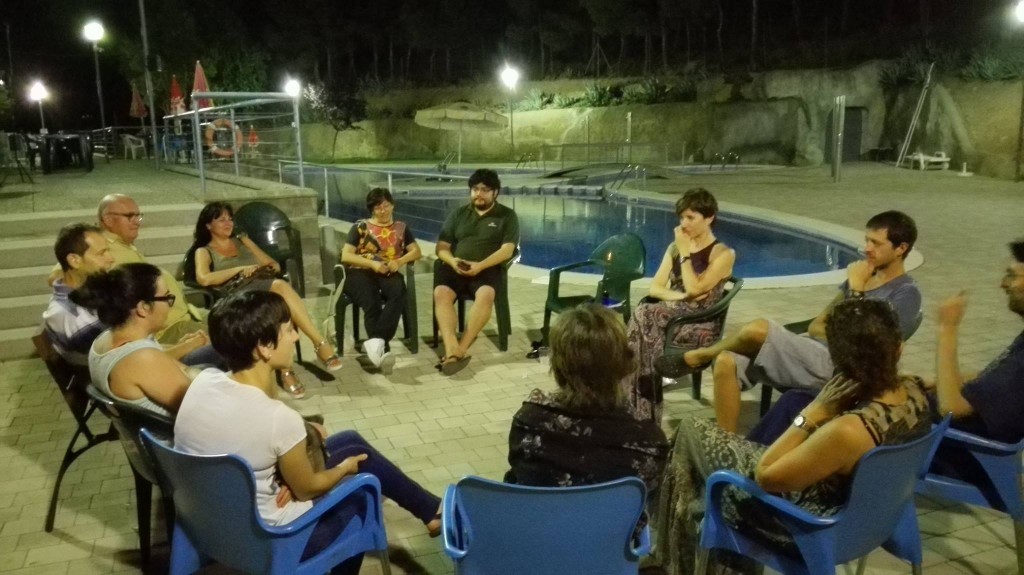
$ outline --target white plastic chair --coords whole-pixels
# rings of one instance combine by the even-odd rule
[[[138,158],[137,154],[140,150],[145,157],[146,151],[145,141],[138,137],[126,134],[121,134],[124,151],[124,158],[127,159],[130,150],[133,160]]]

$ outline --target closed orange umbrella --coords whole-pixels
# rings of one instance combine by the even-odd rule
[[[209,91],[206,75],[201,63],[197,60],[195,69],[192,93],[203,92]],[[201,98],[197,101],[193,96],[193,108],[198,109],[215,106],[213,100],[208,98]]]
[[[144,118],[148,116],[148,111],[137,88],[133,82],[132,87],[132,99],[129,114],[132,117],[140,119],[140,123],[145,127]]]

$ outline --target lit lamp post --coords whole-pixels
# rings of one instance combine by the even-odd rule
[[[36,81],[31,87],[29,93],[29,98],[38,103],[41,125],[40,133],[46,133],[45,123],[42,106],[42,100],[48,97],[49,93],[45,87],[40,81]]]
[[[96,83],[100,114],[101,128],[106,128],[101,80],[98,56],[99,51],[98,42],[104,38],[105,31],[101,23],[97,21],[91,21],[84,26],[83,31],[83,35],[85,39],[92,43],[96,76]]]
[[[500,76],[502,82],[509,89],[508,100],[509,123],[510,133],[510,143],[513,153],[515,152],[514,141],[514,132],[513,115],[512,100],[516,85],[520,77],[519,71],[506,64],[505,68],[501,71]]]
[[[1017,152],[1016,156],[1015,175],[1015,180],[1020,181],[1023,179],[1021,171],[1022,165],[1022,149],[1024,149],[1024,88],[1022,88],[1021,111],[1020,115]],[[1016,5],[1014,11],[1018,24],[1024,23],[1024,0],[1020,0]]]

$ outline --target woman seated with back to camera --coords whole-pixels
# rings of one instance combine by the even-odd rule
[[[101,323],[110,327],[95,339],[89,353],[90,376],[94,385],[111,397],[165,415],[170,415],[176,411],[196,369],[187,367],[177,360],[207,343],[206,335],[200,332],[185,337],[179,344],[165,349],[154,337],[164,326],[175,296],[169,293],[159,268],[146,263],[129,263],[106,272],[90,275],[82,286],[70,294],[70,299],[78,305],[94,310]]]
[[[633,419],[628,410],[618,381],[635,368],[633,354],[626,344],[625,329],[618,315],[600,305],[590,304],[561,313],[550,331],[551,369],[559,390],[549,394],[535,389],[514,416],[509,437],[509,461],[512,467],[505,475],[505,482],[534,486],[562,487],[594,484],[631,476],[642,478],[650,494],[657,488],[665,464],[668,446],[664,433],[656,423]]]
[[[362,344],[370,361],[386,375],[390,374],[394,365],[394,358],[390,352],[390,340],[394,337],[406,304],[406,284],[399,271],[403,265],[411,264],[421,257],[421,251],[408,226],[403,222],[393,220],[394,201],[390,192],[383,188],[374,188],[366,195],[366,206],[371,218],[357,221],[350,229],[341,254],[341,260],[347,271],[343,292],[364,312],[368,339]]]
[[[717,220],[718,204],[713,195],[702,187],[689,190],[676,202],[675,209],[680,224],[673,229],[675,239],[668,245],[649,289],[649,295],[655,302],[637,304],[628,325],[628,342],[638,361],[638,369],[621,381],[633,416],[661,424],[663,399],[661,377],[655,373],[655,361],[662,355],[665,343],[665,328],[669,321],[678,316],[703,310],[717,303],[722,297],[725,280],[731,276],[736,256],[735,251],[718,241],[712,230]],[[695,348],[711,344],[719,337],[720,323],[716,320],[682,325],[673,335],[672,344],[686,348]]]
[[[196,282],[202,286],[222,288],[230,293],[249,290],[268,291],[279,294],[284,298],[296,327],[312,341],[317,355],[329,371],[342,369],[342,362],[309,315],[301,298],[288,282],[276,277],[280,272],[280,265],[269,256],[244,234],[234,237],[233,208],[227,202],[213,202],[205,205],[198,218],[194,232],[194,242],[189,252],[194,254]],[[304,397],[305,387],[291,369],[281,372],[283,387],[296,399]]]
[[[210,338],[232,371],[226,373],[213,368],[202,371],[195,379],[181,403],[174,429],[175,447],[184,452],[209,455],[229,453],[241,457],[252,467],[255,478],[257,507],[261,517],[271,526],[285,526],[309,510],[317,497],[325,494],[346,477],[362,471],[379,478],[382,493],[422,521],[432,537],[440,533],[439,498],[428,492],[377,451],[355,431],[344,431],[325,438],[326,460],[323,470],[315,470],[306,449],[307,430],[299,413],[274,398],[274,371],[291,367],[297,335],[286,300],[273,292],[245,291],[226,297],[214,306],[209,317]],[[337,538],[353,518],[366,512],[362,498],[350,498],[325,514],[316,525],[303,554],[303,560],[317,553]],[[362,555],[341,563],[332,573],[358,573]]]
[[[720,428],[713,420],[683,418],[675,435],[670,462],[659,497],[657,520],[658,554],[666,574],[691,574],[698,535],[694,528],[703,512],[704,482],[715,470],[730,469],[755,480],[761,488],[784,498],[814,514],[824,516],[835,515],[844,505],[852,475],[858,462],[870,450],[881,445],[899,444],[919,437],[931,429],[928,403],[920,379],[896,375],[902,344],[899,323],[888,302],[856,298],[836,304],[826,328],[828,347],[837,372],[816,398],[770,447],[753,442]],[[745,531],[785,549],[796,550],[791,536],[768,508],[733,487],[724,491],[722,506],[725,519]]]

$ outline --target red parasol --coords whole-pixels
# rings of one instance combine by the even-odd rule
[[[200,61],[197,60],[195,69],[192,93],[209,91],[209,89],[205,73]],[[214,106],[212,99],[204,98],[197,100],[193,99],[192,103],[194,109],[200,109]]]
[[[148,115],[148,111],[137,88],[133,82],[132,87],[132,99],[129,114],[132,117],[137,118],[144,124],[142,121]]]
[[[175,74],[172,78],[170,89],[170,98],[169,109],[171,114],[176,114],[186,112],[183,93]]]
[[[250,130],[247,139],[247,143],[250,149],[256,148],[260,144],[260,139],[253,125],[250,125]]]

